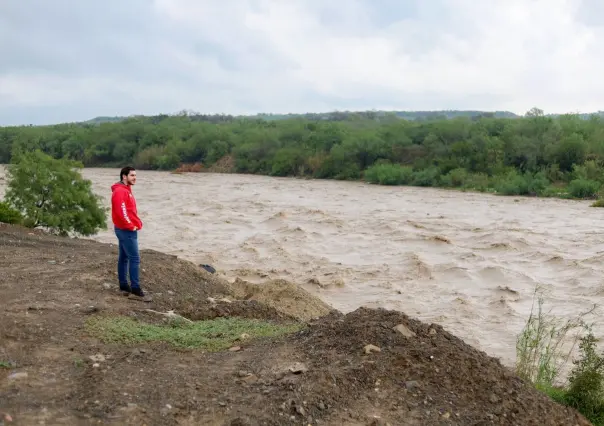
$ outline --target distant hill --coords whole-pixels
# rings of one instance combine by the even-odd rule
[[[100,116],[83,122],[81,123],[88,124],[98,124],[105,123],[118,122],[122,121],[128,117],[123,117],[119,116],[111,117]]]
[[[293,114],[257,114],[253,116],[259,118],[267,120],[276,120],[300,117],[308,119],[329,120],[348,119],[352,116],[357,116],[367,118],[378,118],[393,115],[404,119],[417,121],[421,120],[450,119],[460,117],[469,117],[469,118],[488,115],[498,118],[517,118],[519,116],[511,112],[505,111],[496,111],[492,112],[482,111],[443,110],[437,111],[394,111],[372,110],[370,111],[339,111],[319,113]]]
[[[504,111],[452,110],[428,111],[392,111],[372,110],[370,111],[336,111],[316,113],[301,113],[297,114],[293,113],[284,114],[262,113],[251,115],[202,114],[191,112],[181,112],[174,115],[186,115],[194,121],[228,121],[241,118],[268,120],[266,121],[300,118],[315,120],[335,121],[348,120],[354,117],[379,119],[381,117],[394,116],[409,120],[423,120],[450,119],[460,117],[465,117],[492,116],[496,118],[517,118],[521,116],[508,111]],[[166,118],[170,115],[164,114],[154,116],[135,115],[129,117],[123,116],[117,116],[111,117],[105,116],[101,116],[82,122],[84,124],[97,124],[115,122],[119,122],[129,118],[152,118],[159,119]]]
[[[286,114],[261,113],[253,115],[202,114],[194,112],[183,111],[175,114],[163,114],[152,116],[139,115],[127,116],[100,116],[80,123],[83,124],[92,124],[113,123],[133,118],[141,118],[148,119],[152,122],[158,122],[173,115],[181,115],[189,117],[192,121],[225,122],[243,118],[252,119],[259,119],[269,121],[299,118],[311,120],[334,121],[343,121],[357,118],[374,119],[378,120],[384,117],[394,116],[407,120],[417,121],[451,119],[463,117],[468,118],[484,117],[505,118],[520,118],[524,116],[508,111],[453,110],[415,111],[393,111],[371,110],[369,111],[337,111],[316,113]],[[589,119],[593,114],[604,118],[604,111],[578,114],[582,119]],[[557,117],[563,114],[544,114],[549,117]]]

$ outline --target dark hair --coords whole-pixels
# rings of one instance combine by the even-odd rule
[[[135,171],[135,168],[130,166],[125,166],[127,167],[122,168],[120,172],[120,181],[124,180],[123,179],[123,176],[128,176],[131,171]]]

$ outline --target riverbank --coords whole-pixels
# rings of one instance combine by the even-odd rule
[[[0,225],[0,288],[5,306],[0,323],[0,412],[9,415],[16,424],[50,423],[55,424],[145,424],[149,425],[204,424],[214,425],[353,424],[396,424],[423,425],[480,423],[513,424],[589,425],[577,412],[556,403],[516,377],[496,360],[476,350],[435,324],[423,323],[396,311],[362,308],[344,315],[297,287],[281,281],[263,289],[241,282],[231,284],[182,259],[149,250],[142,251],[142,281],[154,300],[150,303],[130,300],[117,292],[114,267],[117,247],[87,240],[61,238],[12,226]],[[171,312],[184,317],[165,317]]]

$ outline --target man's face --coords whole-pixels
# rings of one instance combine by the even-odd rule
[[[126,184],[129,185],[134,185],[136,182],[136,171],[130,171],[128,175],[124,178]]]

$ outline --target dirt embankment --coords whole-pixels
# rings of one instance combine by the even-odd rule
[[[0,424],[30,425],[34,424],[229,425],[589,425],[578,413],[555,403],[511,374],[495,360],[467,345],[438,326],[421,323],[395,311],[361,309],[344,316],[291,284],[279,281],[263,288],[239,282],[232,285],[192,264],[154,251],[142,251],[142,281],[155,300],[149,304],[131,300],[118,294],[115,269],[116,247],[85,240],[69,240],[0,224]],[[230,349],[212,351],[175,346],[166,341],[152,341],[156,329],[109,341],[90,331],[91,320],[123,318],[160,325],[169,309],[192,320],[239,317],[272,321],[272,325],[302,323],[301,330],[278,337],[246,338],[243,332]],[[179,339],[195,339],[185,327],[174,335]],[[213,332],[213,339],[225,339],[224,332]]]

